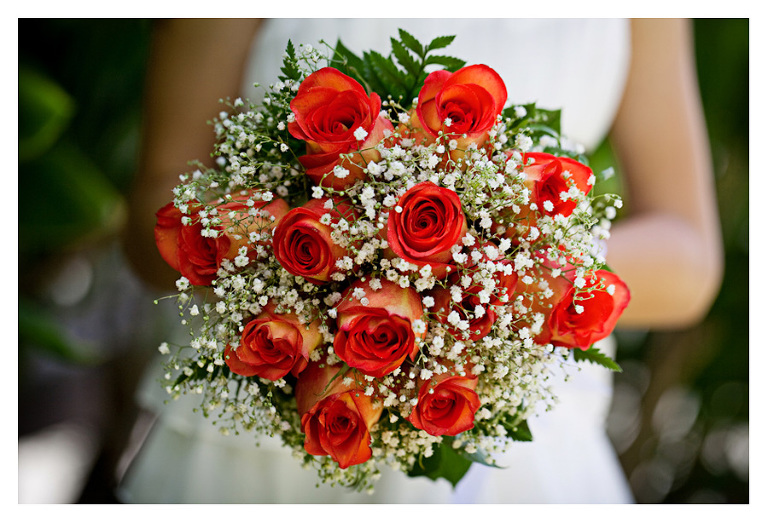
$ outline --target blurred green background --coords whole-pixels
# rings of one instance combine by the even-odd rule
[[[19,20],[19,404],[20,502],[114,502],[114,470],[123,466],[119,459],[137,415],[132,394],[143,367],[162,336],[164,322],[151,308],[151,297],[125,266],[118,238],[125,219],[125,200],[137,165],[143,84],[153,22],[124,19]],[[723,287],[710,313],[700,325],[683,331],[651,332],[619,332],[619,362],[626,371],[616,376],[616,391],[608,428],[639,503],[749,503],[748,262],[749,20],[709,19],[694,21],[698,74],[712,149],[726,257]],[[70,483],[55,494],[46,491],[39,478],[26,471],[28,442],[42,442],[53,427],[69,427],[70,455],[82,456],[67,473],[47,475],[50,483],[59,478]]]

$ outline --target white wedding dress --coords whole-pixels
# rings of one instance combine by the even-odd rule
[[[143,405],[159,413],[159,418],[125,477],[119,494],[124,502],[148,503],[631,503],[632,495],[604,428],[612,390],[612,373],[598,366],[585,365],[582,371],[572,371],[570,380],[555,383],[561,401],[553,410],[528,420],[535,441],[517,444],[497,459],[506,468],[492,468],[474,464],[455,490],[444,479],[434,482],[425,478],[409,478],[399,472],[385,469],[373,495],[317,485],[316,473],[304,469],[277,440],[261,437],[256,448],[253,434],[223,437],[200,413],[192,413],[198,399],[190,396],[163,406],[166,397],[154,377],[149,377],[140,397]],[[390,48],[389,38],[401,27],[424,42],[436,36],[457,34],[453,44],[439,53],[463,58],[468,64],[484,63],[495,69],[506,82],[510,104],[537,102],[543,108],[563,108],[563,133],[589,150],[600,143],[612,123],[624,86],[629,58],[629,24],[626,20],[500,19],[407,19],[341,20],[283,19],[265,21],[254,44],[243,95],[257,102],[263,96],[251,87],[254,81],[266,85],[276,80],[287,40],[314,45],[322,38],[334,45],[339,34],[347,47],[356,52],[372,48],[386,54]],[[614,348],[609,338],[602,350],[612,355]]]

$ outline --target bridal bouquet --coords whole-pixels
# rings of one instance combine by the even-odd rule
[[[473,462],[494,466],[493,456],[515,442],[532,439],[526,420],[540,407],[556,403],[549,382],[554,369],[587,361],[618,369],[614,362],[591,346],[610,334],[630,297],[625,283],[606,267],[600,248],[621,200],[612,195],[590,196],[597,179],[580,154],[559,135],[559,112],[508,103],[505,83],[492,68],[433,53],[454,39],[442,36],[425,45],[401,30],[388,57],[371,50],[358,57],[339,42],[324,54],[308,45],[287,45],[280,77],[257,107],[235,99],[213,123],[217,140],[214,168],[198,165],[182,177],[171,202],[158,211],[155,235],[160,254],[179,274],[176,299],[192,340],[185,346],[160,345],[168,359],[166,385],[170,395],[200,394],[202,414],[213,417],[223,433],[246,430],[281,438],[305,466],[315,468],[321,480],[371,490],[381,466],[391,466],[413,476],[443,477],[456,484]]]

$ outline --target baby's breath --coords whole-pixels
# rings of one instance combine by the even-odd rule
[[[553,294],[542,275],[559,277],[569,266],[577,292],[575,306],[577,313],[584,308],[578,301],[594,291],[615,292],[613,285],[605,289],[587,275],[605,263],[597,243],[606,238],[622,201],[610,195],[592,199],[572,185],[559,197],[577,204],[571,216],[549,215],[555,205],[547,200],[539,210],[526,183],[524,152],[564,146],[557,137],[535,134],[526,124],[536,123],[536,108],[515,106],[508,118],[499,118],[485,143],[463,149],[457,136],[440,134],[432,144],[419,139],[412,133],[409,107],[386,101],[395,132],[373,148],[380,157],[364,161],[360,150],[347,155],[326,177],[344,180],[356,166],[367,176],[342,193],[359,214],[357,219],[336,218],[331,198],[318,222],[331,228],[331,241],[348,252],[334,264],[330,282],[321,286],[289,273],[276,261],[271,244],[275,223],[260,207],[282,197],[292,208],[342,192],[310,183],[299,160],[306,146],[288,132],[297,119],[289,106],[303,77],[325,65],[328,58],[312,46],[302,45],[293,57],[300,79],[284,79],[272,85],[259,106],[237,98],[212,121],[217,140],[215,168],[196,164],[174,191],[173,205],[183,214],[182,227],[198,227],[202,238],[215,239],[229,233],[244,242],[232,258],[222,263],[210,288],[194,287],[184,276],[176,282],[179,314],[190,331],[190,345],[172,350],[166,342],[158,350],[168,358],[164,385],[172,398],[188,392],[199,397],[201,413],[212,418],[224,433],[253,432],[280,438],[304,466],[316,469],[321,481],[369,490],[383,466],[408,472],[416,460],[429,458],[444,438],[418,430],[407,420],[418,401],[419,383],[446,372],[478,376],[476,392],[482,404],[475,416],[475,428],[456,437],[452,444],[467,454],[501,452],[511,443],[509,435],[541,405],[551,407],[557,400],[549,387],[553,369],[566,366],[568,352],[535,342],[545,319],[537,307]],[[322,341],[310,360],[330,364],[340,361],[333,349],[340,301],[350,281],[366,277],[374,293],[386,280],[417,291],[426,313],[416,323],[418,352],[412,362],[382,377],[364,380],[360,392],[383,406],[382,418],[371,430],[372,459],[360,465],[341,470],[330,458],[307,455],[291,379],[270,380],[241,376],[228,370],[225,350],[238,348],[245,325],[271,302],[277,312],[297,315],[305,325],[318,320]],[[459,195],[468,230],[450,253],[455,280],[439,279],[431,265],[417,265],[393,255],[385,234],[391,213],[403,213],[399,198],[416,184],[428,181]],[[489,317],[495,318],[488,334],[472,341],[473,323]],[[509,296],[498,282],[516,274],[524,287]],[[437,291],[448,291],[447,311],[435,311]],[[362,127],[353,132],[359,148],[369,135]],[[372,298],[360,289],[353,295],[365,307]],[[226,203],[242,202],[244,211],[226,211]]]

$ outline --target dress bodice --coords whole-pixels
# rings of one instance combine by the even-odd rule
[[[438,36],[457,35],[454,42],[439,53],[461,58],[468,64],[483,63],[495,69],[505,82],[509,96],[508,103],[521,104],[536,102],[539,106],[552,109],[562,108],[562,134],[591,150],[597,146],[609,130],[622,95],[628,67],[630,47],[628,21],[622,19],[455,19],[272,19],[265,21],[255,39],[245,76],[243,94],[256,103],[264,93],[252,86],[257,80],[262,86],[276,81],[282,61],[282,55],[289,37],[295,45],[303,43],[317,47],[321,39],[334,46],[339,37],[347,48],[357,53],[373,49],[387,55],[391,48],[389,37],[398,35],[397,28],[403,28],[424,43]]]

